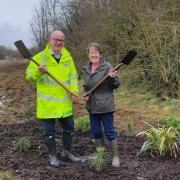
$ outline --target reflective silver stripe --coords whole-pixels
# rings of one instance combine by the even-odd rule
[[[69,96],[67,96],[63,98],[59,98],[52,96],[45,95],[41,93],[37,93],[37,97],[38,97],[45,100],[49,101],[58,102],[64,102],[69,100],[70,99]]]
[[[41,80],[44,82],[48,84],[52,84],[57,85],[57,81],[56,83],[53,79],[49,79],[47,74],[45,74],[43,79]],[[70,81],[68,80],[66,81],[60,82],[63,83],[65,85],[71,84],[70,83]]]
[[[70,73],[69,78],[78,78],[78,75],[76,74],[71,74]]]
[[[41,52],[40,52],[42,59],[42,64],[46,65],[46,59],[43,51]]]
[[[70,84],[73,85],[78,85],[78,82],[70,81]]]
[[[62,112],[60,115],[60,113],[46,112],[43,114],[47,117],[62,117]]]

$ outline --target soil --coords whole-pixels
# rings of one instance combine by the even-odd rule
[[[74,164],[61,161],[61,166],[58,168],[49,167],[47,150],[42,139],[42,126],[40,121],[36,119],[34,114],[35,108],[35,89],[33,85],[25,81],[25,69],[28,62],[20,60],[21,61],[4,61],[0,62],[0,172],[9,171],[14,175],[12,179],[29,180],[48,180],[71,179],[77,179],[81,180],[88,179],[104,179],[143,180],[176,180],[180,179],[180,158],[175,159],[169,156],[161,157],[153,157],[148,153],[143,154],[140,156],[136,156],[140,149],[145,139],[143,137],[139,137],[123,134],[124,130],[121,126],[122,118],[126,118],[133,117],[135,126],[139,129],[145,129],[140,120],[146,118],[145,114],[137,110],[124,110],[122,106],[117,108],[116,120],[116,126],[119,133],[118,139],[119,153],[121,162],[121,166],[118,168],[113,168],[111,165],[111,154],[109,148],[107,148],[105,156],[106,162],[104,169],[98,172],[86,162]],[[80,134],[76,133],[74,138],[73,153],[79,156],[86,156],[94,152],[94,145],[91,139],[90,133]],[[26,137],[30,138],[31,144],[30,150],[26,152],[20,152],[17,148],[17,141],[22,137]],[[75,118],[88,114],[84,109],[84,101],[75,102]],[[62,150],[61,129],[57,122],[57,137],[56,135],[58,157],[60,157]],[[156,118],[152,117],[150,121],[155,122]]]

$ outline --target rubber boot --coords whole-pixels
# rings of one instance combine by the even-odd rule
[[[115,140],[110,141],[110,145],[112,152],[113,157],[112,162],[112,166],[115,167],[119,167],[120,166],[120,162],[118,154],[118,146],[116,138]]]
[[[63,133],[63,151],[61,157],[63,161],[72,162],[81,162],[81,158],[77,157],[74,156],[71,151],[72,147],[72,142],[73,134],[68,133],[64,132]]]
[[[48,137],[44,137],[44,141],[47,146],[49,154],[48,153],[50,164],[50,165],[54,167],[58,167],[60,166],[60,162],[58,158],[57,159],[56,148],[55,137],[53,136],[46,136]]]
[[[104,145],[104,140],[102,139],[95,139],[95,143],[96,149],[99,147],[103,147]]]

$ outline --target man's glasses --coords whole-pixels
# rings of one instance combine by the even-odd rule
[[[52,39],[56,42],[66,42],[64,41],[66,40],[62,39],[50,38]]]

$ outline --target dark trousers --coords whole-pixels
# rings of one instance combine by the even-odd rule
[[[55,127],[56,119],[42,119],[43,127],[43,133],[44,137],[51,136],[55,136]],[[62,118],[58,118],[58,120],[61,125],[63,129],[63,133],[65,133],[73,135],[74,131],[74,125],[73,116],[68,116],[70,117]]]
[[[111,141],[115,139],[116,139],[116,134],[113,123],[114,119],[113,116],[113,112],[109,113],[95,114],[89,114],[90,116],[91,131],[95,139],[102,139],[103,137],[103,130],[104,128],[104,133],[106,137],[109,141]]]

